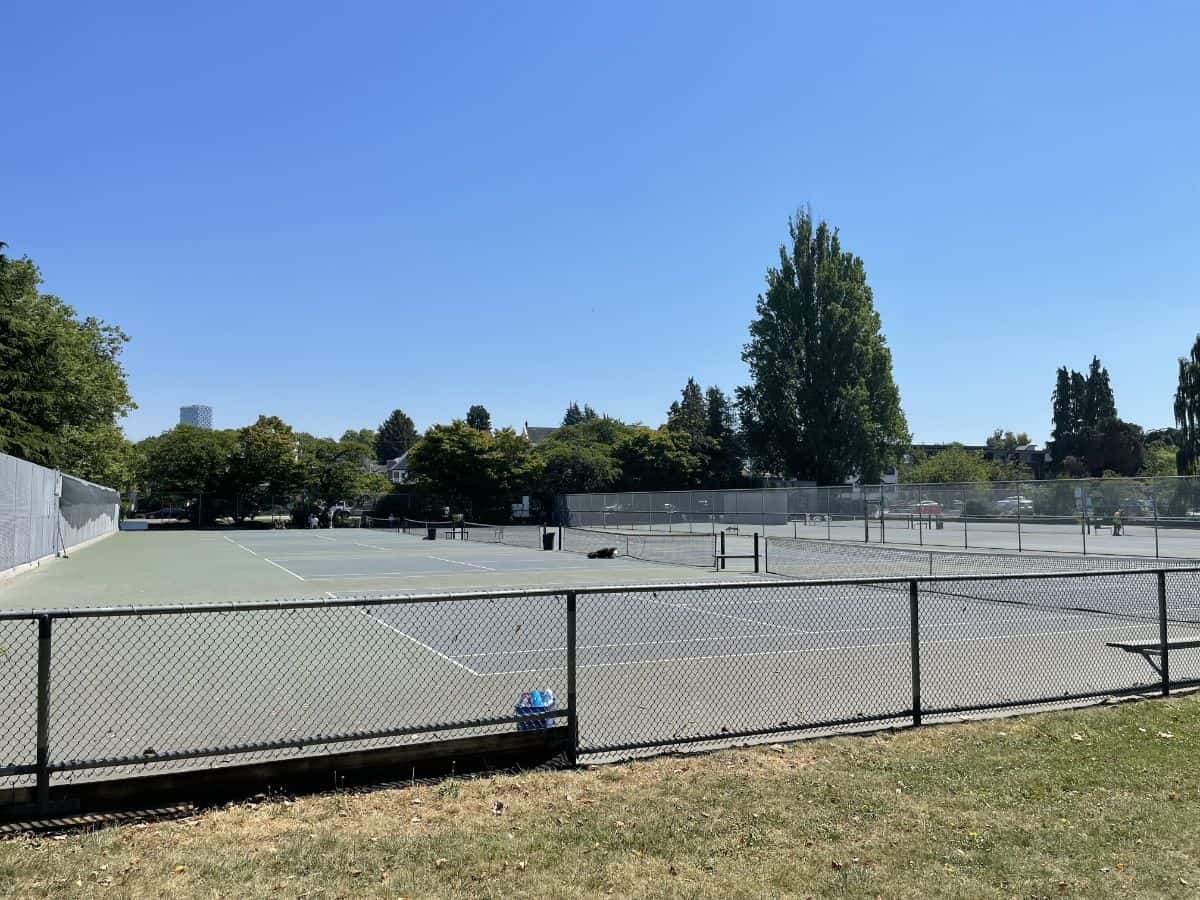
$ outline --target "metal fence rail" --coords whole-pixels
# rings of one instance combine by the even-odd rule
[[[0,673],[0,788],[35,786],[44,804],[51,786],[205,766],[217,769],[250,759],[269,760],[537,727],[548,719],[566,719],[574,754],[623,754],[667,746],[732,741],[869,724],[911,724],[963,712],[1065,703],[1200,684],[1200,567],[701,583],[185,606],[0,611],[4,663]],[[534,716],[517,715],[515,701],[530,689],[554,691],[559,704]]]
[[[1153,477],[934,484],[841,485],[780,488],[567,494],[558,499],[557,514],[561,524],[577,527],[713,534],[730,527],[776,537],[1006,551],[1129,555],[1153,558],[1181,557],[1200,560],[1200,477]]]

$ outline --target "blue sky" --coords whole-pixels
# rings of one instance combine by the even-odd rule
[[[0,75],[7,86],[0,238],[42,265],[47,289],[131,334],[125,361],[138,408],[124,423],[134,439],[174,425],[181,403],[211,403],[218,427],[240,426],[265,411],[318,435],[377,424],[398,405],[423,428],[484,403],[497,424],[554,424],[572,399],[629,420],[658,424],[688,375],[731,391],[746,378],[740,354],[766,267],[775,262],[788,215],[804,203],[841,229],[844,246],[864,257],[914,439],[979,441],[996,425],[1047,437],[1055,367],[1084,367],[1096,353],[1110,370],[1120,414],[1147,427],[1170,424],[1177,361],[1200,330],[1200,62],[1200,10],[1187,4],[836,5],[838,10],[789,4],[296,4],[21,4],[9,5]]]

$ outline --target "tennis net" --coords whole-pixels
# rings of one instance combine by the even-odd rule
[[[488,542],[541,550],[544,530],[542,525],[493,525],[465,522],[462,536],[467,540]]]
[[[562,527],[561,550],[582,553],[588,553],[610,548],[615,549],[617,554],[646,561],[675,564],[714,569],[717,550],[717,536],[712,534],[699,534],[676,532],[648,533],[616,532],[570,527]]]
[[[361,527],[372,530],[401,532],[403,520],[395,517],[375,517],[363,514]]]
[[[455,527],[455,523],[448,521],[415,520],[405,517],[403,521],[402,529],[404,533],[424,538],[431,527],[437,530],[446,529]]]
[[[977,576],[971,579],[922,582],[921,592],[951,600],[1042,609],[1062,613],[1077,613],[1118,619],[1157,621],[1158,605],[1152,599],[1156,594],[1155,575],[1137,571],[1149,567],[1195,569],[1197,560],[1151,560],[1126,557],[1082,557],[1021,554],[988,554],[873,547],[769,537],[765,543],[765,570],[771,574],[807,579],[887,577]],[[1168,622],[1190,625],[1200,624],[1200,605],[1174,604],[1168,615]],[[1064,575],[1017,582],[1005,579],[990,581],[978,576],[1020,574]],[[899,591],[908,589],[902,582],[880,583],[882,588]],[[1127,583],[1144,581],[1135,591]],[[1127,571],[1127,578],[1113,578]]]

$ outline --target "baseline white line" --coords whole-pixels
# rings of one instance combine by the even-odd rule
[[[264,557],[259,557],[263,560],[273,566],[302,581],[306,581],[307,579],[300,575],[272,560]]]
[[[375,623],[405,638],[429,652],[457,667],[462,669],[473,675],[480,677],[481,673],[447,655],[407,633],[373,615],[364,608],[360,611]]]
[[[865,649],[879,649],[909,646],[908,640],[884,643],[872,643],[844,646],[825,646],[777,651],[762,651],[750,653],[717,654],[701,656],[657,658],[608,663],[600,663],[577,665],[578,669],[621,667],[637,665],[707,661],[727,659],[755,658],[765,656],[784,656]],[[1143,628],[1142,624],[1097,629],[1015,634],[972,638],[940,639],[921,641],[922,646],[933,644],[947,644],[1005,640],[1019,638],[1076,635]],[[525,674],[559,670],[562,666],[554,666],[487,673],[494,676]]]
[[[373,549],[382,551],[387,552],[393,548],[380,547],[380,546],[355,542],[353,546],[362,547],[368,549]]]
[[[487,571],[497,571],[494,568],[467,562],[443,558],[430,555],[427,558],[447,563],[465,566],[479,569]]]

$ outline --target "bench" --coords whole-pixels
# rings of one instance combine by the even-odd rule
[[[1164,644],[1160,642],[1106,642],[1106,646],[1142,656],[1151,667],[1161,676],[1162,672],[1161,664],[1151,658],[1156,656],[1161,657],[1165,648],[1168,653],[1173,651],[1200,648],[1200,639],[1168,641]]]

